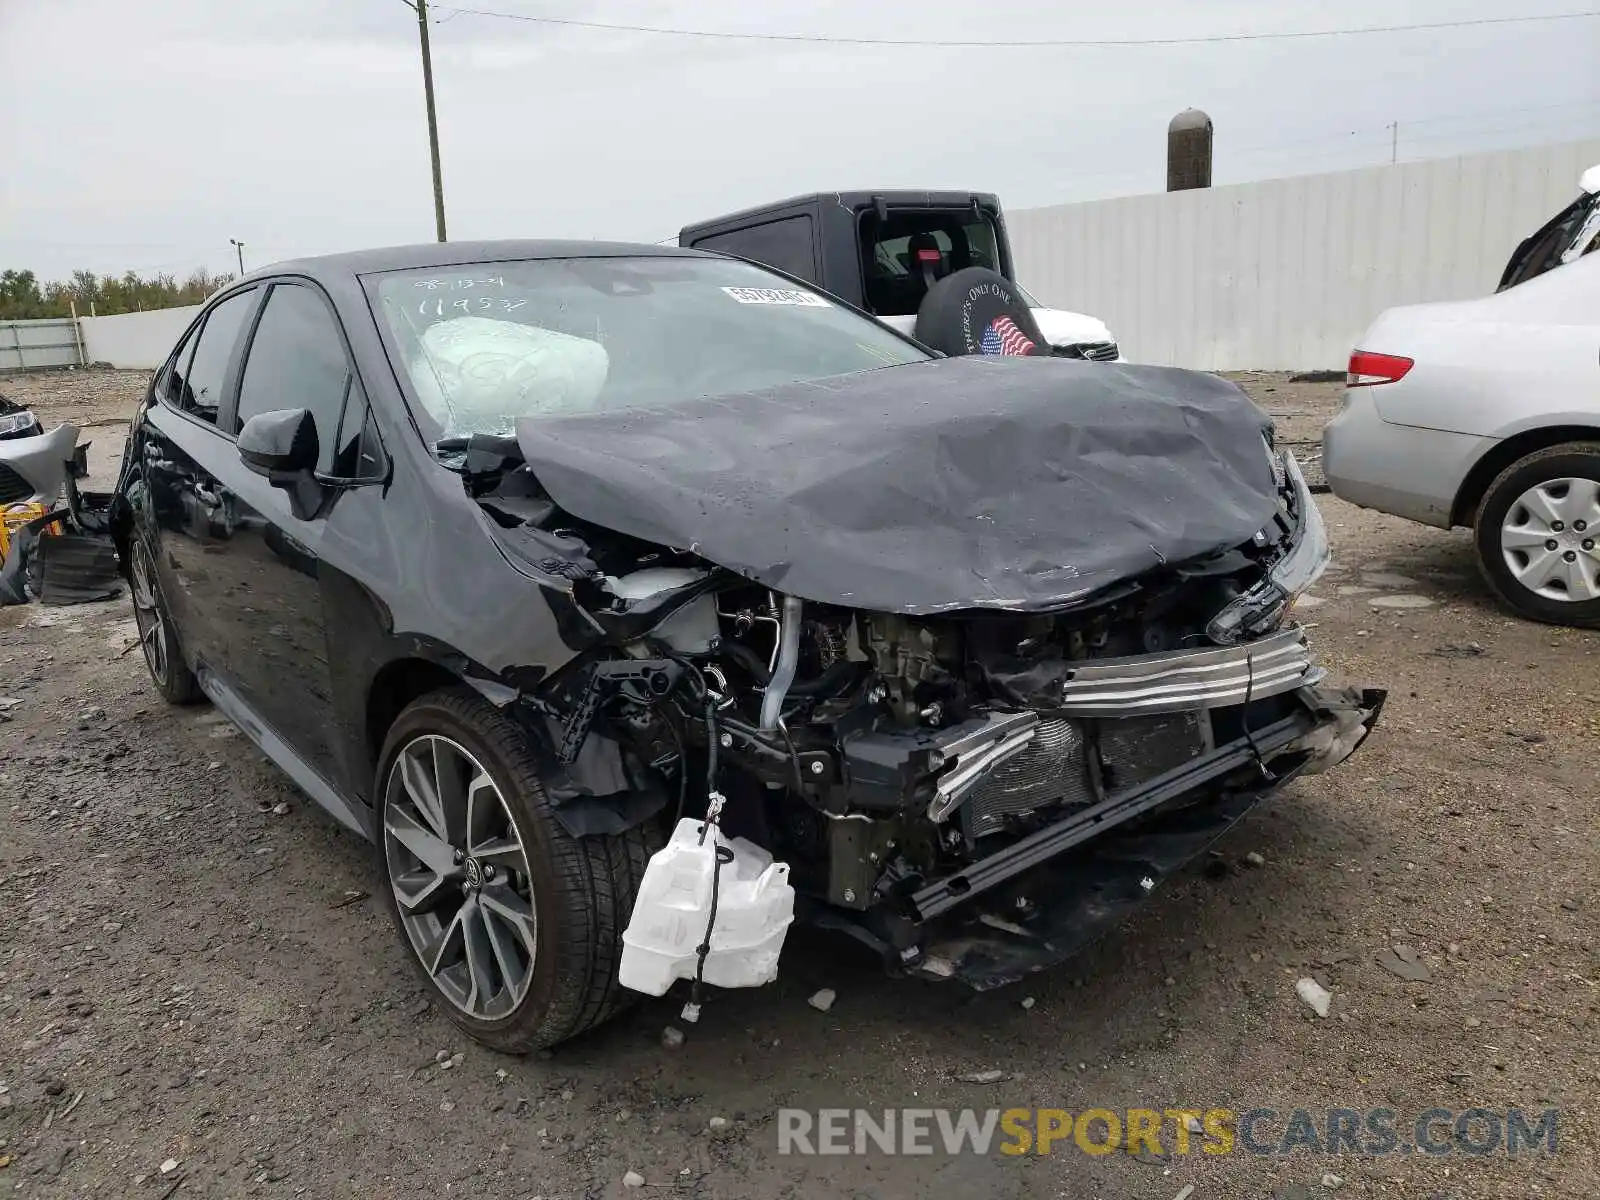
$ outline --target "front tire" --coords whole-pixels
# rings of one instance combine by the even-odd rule
[[[648,859],[660,841],[648,823],[615,836],[571,837],[556,818],[523,733],[509,718],[464,687],[424,695],[403,711],[387,735],[376,778],[378,818],[375,842],[382,894],[413,963],[448,1016],[473,1039],[502,1052],[525,1053],[555,1045],[605,1021],[635,997],[617,981],[623,934]]]
[[[1541,622],[1585,628],[1600,628],[1600,443],[1572,442],[1531,453],[1506,468],[1488,487],[1475,520],[1475,540],[1480,569],[1493,590],[1516,614]]]

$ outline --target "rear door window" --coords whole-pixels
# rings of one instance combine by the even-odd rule
[[[199,331],[197,326],[187,336],[162,370],[156,380],[155,389],[158,399],[181,409],[184,389],[189,373],[189,364],[193,355]]]
[[[169,402],[198,419],[216,426],[223,398],[229,367],[246,321],[253,309],[256,293],[251,289],[226,298],[206,315],[191,356],[186,345],[180,352],[168,380],[167,389]]]

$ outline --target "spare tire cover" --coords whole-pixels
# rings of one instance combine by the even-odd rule
[[[1050,347],[1031,316],[1030,309],[1006,277],[984,267],[969,267],[956,272],[932,286],[919,309],[913,335],[925,345],[949,355],[1049,355]]]

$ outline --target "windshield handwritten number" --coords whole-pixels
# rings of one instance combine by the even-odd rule
[[[458,298],[449,305],[450,309],[470,314],[474,310],[485,313],[495,311],[510,313],[525,306],[527,300],[519,298],[499,298],[487,296]],[[420,315],[442,317],[447,308],[442,297],[429,297],[420,301],[417,310]]]
[[[431,292],[442,289],[449,290],[470,290],[476,287],[488,288],[492,287],[504,289],[505,285],[504,277],[494,276],[478,280],[471,277],[460,278],[452,280],[435,278],[417,280],[413,281],[413,287],[424,289]]]

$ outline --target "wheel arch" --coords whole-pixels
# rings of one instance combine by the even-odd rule
[[[1600,425],[1562,424],[1539,427],[1521,431],[1496,443],[1473,464],[1459,488],[1451,509],[1450,522],[1451,527],[1474,525],[1477,511],[1492,482],[1509,466],[1532,453],[1568,442],[1581,441],[1600,441]]]
[[[392,660],[378,670],[368,685],[364,714],[364,750],[369,770],[375,770],[390,728],[403,710],[423,695],[467,682],[466,678],[434,659],[408,656]]]
[[[137,507],[145,492],[145,485],[142,476],[136,469],[129,472],[113,495],[108,516],[107,530],[111,537],[118,562],[118,568],[125,581],[131,580],[131,543],[137,532],[136,528],[139,515]]]
[[[360,678],[346,682],[346,695],[361,706],[350,722],[361,730],[362,749],[369,778],[379,761],[388,732],[402,711],[427,693],[465,685],[495,707],[504,711],[522,694],[514,671],[508,680],[446,641],[429,637],[387,637],[379,639],[364,657],[371,673],[363,684]],[[381,624],[388,624],[385,612]]]

